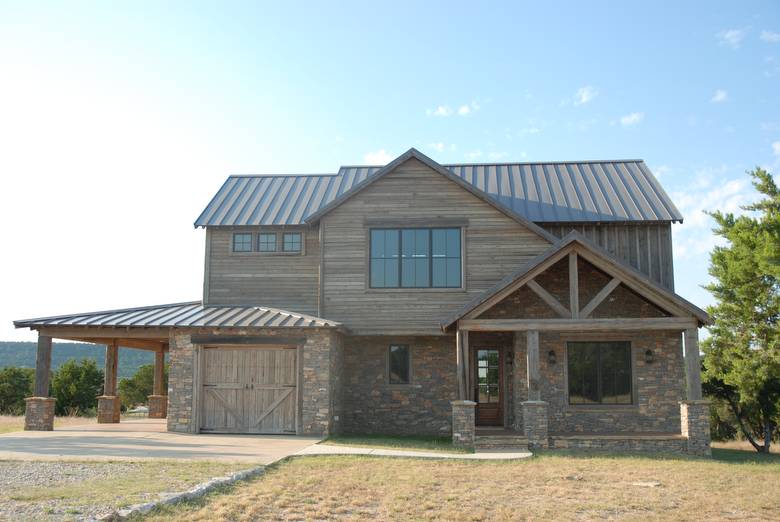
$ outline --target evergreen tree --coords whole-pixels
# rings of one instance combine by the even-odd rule
[[[777,439],[780,420],[780,336],[777,331],[780,314],[780,192],[771,174],[759,167],[750,173],[755,187],[763,197],[758,203],[744,207],[750,214],[737,217],[730,213],[714,212],[710,213],[717,225],[714,232],[726,240],[727,245],[717,247],[712,251],[709,272],[715,281],[706,287],[718,302],[707,310],[715,322],[710,328],[711,337],[704,342],[704,392],[725,401],[736,419],[742,433],[759,452],[768,452],[773,437]]]

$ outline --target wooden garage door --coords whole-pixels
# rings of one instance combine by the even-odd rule
[[[203,354],[201,432],[271,434],[296,432],[297,397],[296,390],[296,350],[287,348],[205,347]]]

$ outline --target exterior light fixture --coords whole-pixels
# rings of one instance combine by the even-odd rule
[[[555,365],[557,361],[556,355],[555,351],[551,350],[548,353],[548,363],[551,365]]]
[[[649,349],[645,351],[645,362],[648,364],[652,364],[654,360],[654,354],[652,350]]]

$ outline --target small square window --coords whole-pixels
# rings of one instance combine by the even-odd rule
[[[410,350],[408,345],[390,345],[388,359],[389,367],[388,378],[390,384],[410,384]]]
[[[301,233],[284,233],[283,238],[283,251],[288,252],[301,252]]]
[[[258,251],[263,252],[274,252],[277,250],[276,241],[276,233],[260,233],[258,237]]]
[[[252,252],[252,233],[233,233],[233,252]]]

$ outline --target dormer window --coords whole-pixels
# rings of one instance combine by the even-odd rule
[[[252,233],[233,233],[233,252],[252,252]]]

